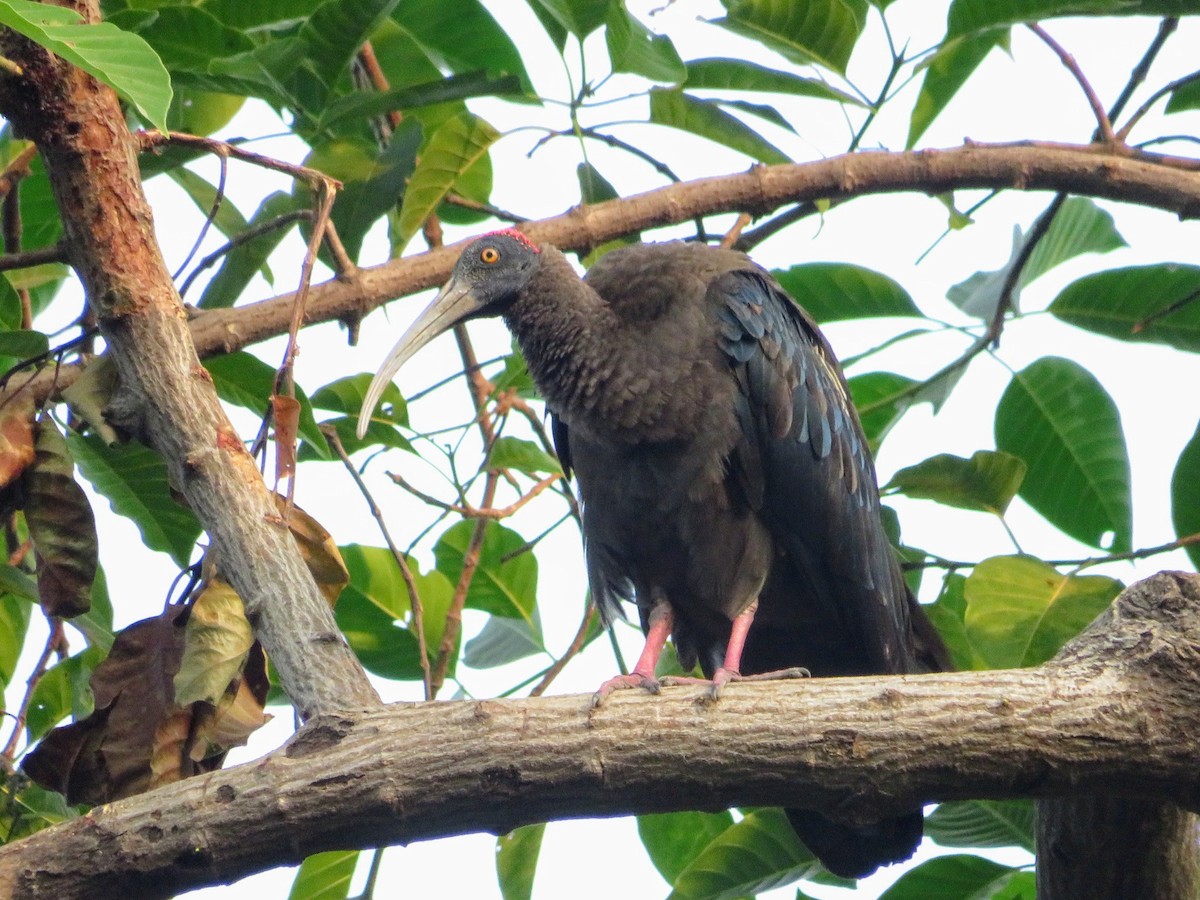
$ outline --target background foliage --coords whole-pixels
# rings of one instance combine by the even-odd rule
[[[132,126],[229,137],[229,122],[274,121],[287,135],[234,144],[315,168],[343,182],[331,216],[348,259],[366,266],[440,241],[443,224],[457,236],[690,177],[809,158],[812,141],[829,151],[917,147],[990,57],[1036,41],[1024,22],[1043,21],[1051,35],[1087,16],[1112,36],[1134,21],[1148,36],[1131,61],[1197,37],[1193,0],[953,0],[927,46],[911,0],[726,0],[706,6],[707,24],[679,24],[686,12],[612,0],[526,0],[504,14],[478,0],[110,0],[102,27],[84,26],[68,11],[19,0],[0,0],[0,21],[111,84],[126,102]],[[1169,499],[1173,531],[1154,548],[1141,541],[1126,416],[1109,387],[1146,361],[1135,344],[1200,351],[1200,269],[1119,226],[1112,206],[1080,197],[1039,197],[1040,213],[1014,215],[1005,195],[959,191],[924,201],[930,252],[975,254],[978,271],[951,285],[876,271],[866,239],[850,260],[818,263],[846,205],[806,204],[749,221],[717,216],[670,233],[713,240],[734,229],[742,247],[787,260],[774,274],[836,338],[873,449],[889,463],[883,491],[909,575],[963,670],[1031,666],[1048,659],[1117,595],[1132,570],[1119,562],[1181,547],[1200,560],[1200,430],[1175,456]],[[10,714],[0,797],[0,839],[13,840],[102,802],[214,767],[271,715],[288,717],[231,589],[204,566],[199,524],[173,497],[161,459],[108,429],[101,412],[111,384],[71,274],[54,251],[63,229],[42,167],[9,127],[0,136],[0,164],[28,173],[6,196],[5,252],[47,251],[0,278],[0,355],[5,366],[92,360],[62,404],[40,414],[21,402],[0,409],[0,467],[9,564],[0,567],[0,673]],[[540,694],[576,656],[623,668],[621,641],[599,631],[578,574],[577,506],[546,440],[540,409],[521,358],[494,332],[440,360],[417,391],[392,387],[363,442],[352,432],[368,377],[389,339],[376,315],[363,336],[371,347],[336,367],[302,365],[294,423],[277,416],[275,435],[299,434],[297,501],[327,508],[360,502],[343,451],[387,516],[393,548],[365,515],[351,528],[296,515],[291,525],[354,650],[390,696]],[[200,311],[241,304],[295,287],[297,248],[312,227],[312,183],[239,165],[219,169],[195,146],[172,145],[141,160],[149,187],[173,184],[158,227],[179,249],[179,289]],[[822,871],[774,809],[641,816],[636,834],[675,898],[742,897],[804,880],[795,897],[849,884]],[[927,816],[927,833],[938,846],[970,851],[926,860],[899,876],[884,897],[1032,897],[1032,871],[978,855],[996,848],[1033,849],[1030,803],[976,801],[941,805]],[[1118,139],[1193,156],[1200,136],[1200,72],[1148,66],[1092,73],[1117,88],[1100,99]],[[99,540],[83,484],[185,574],[178,584],[139,584],[162,612],[129,626],[134,598],[110,597],[96,556],[120,527],[103,511]],[[273,349],[205,360],[218,392],[253,435],[279,389]],[[546,827],[539,824],[497,840],[496,879],[505,899],[530,896]],[[297,874],[291,897],[347,897],[359,852],[313,856]],[[992,420],[992,441],[907,441],[894,461],[888,444],[941,410],[942,425],[966,407]],[[1012,224],[1011,246],[970,245],[971,229],[991,216]],[[953,556],[943,532],[982,533],[971,556]],[[973,135],[989,136],[988,110],[955,109]],[[569,196],[535,192],[549,170],[576,183]],[[1008,70],[1026,106],[1039,102],[1018,58]],[[1085,332],[1105,337],[1103,357],[1073,353]],[[980,366],[1004,378],[994,395],[976,391]],[[326,274],[345,265],[327,245],[319,255]],[[1110,263],[1141,240],[1141,264]],[[1053,344],[1025,323],[1051,320]],[[252,445],[268,467],[266,425]],[[1181,402],[1172,409],[1189,427],[1197,412]],[[479,358],[484,379],[461,376]]]

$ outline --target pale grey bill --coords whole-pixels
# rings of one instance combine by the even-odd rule
[[[470,287],[453,279],[445,284],[434,299],[405,332],[385,359],[369,386],[361,408],[357,426],[357,437],[363,438],[370,424],[371,417],[385,389],[401,368],[414,354],[435,337],[469,316],[479,305]]]

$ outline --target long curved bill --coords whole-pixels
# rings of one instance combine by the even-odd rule
[[[445,284],[431,303],[418,317],[402,336],[386,358],[371,382],[362,405],[357,426],[357,437],[363,438],[370,424],[372,415],[385,389],[404,364],[419,350],[434,338],[478,311],[482,305],[471,287],[453,278]]]

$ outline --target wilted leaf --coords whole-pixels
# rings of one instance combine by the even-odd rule
[[[63,397],[74,412],[91,426],[105,443],[111,445],[119,442],[120,436],[107,421],[103,413],[118,385],[118,375],[115,365],[107,354],[91,359],[73,383],[63,391]]]
[[[254,640],[250,625],[245,616],[242,601],[232,587],[223,581],[213,578],[194,601],[186,626],[183,656],[174,679],[174,701],[177,706],[186,707],[198,700],[215,704],[242,670],[248,651]]]
[[[11,484],[34,459],[33,417],[34,411],[32,396],[27,392],[20,392],[0,409],[0,488]]]
[[[479,634],[466,643],[463,651],[462,662],[475,669],[485,669],[507,664],[545,650],[539,618],[535,608],[532,624],[526,620],[494,616],[489,619]]]
[[[276,456],[276,478],[289,478],[295,473],[296,459],[296,446],[301,408],[299,401],[294,398],[273,393],[271,400],[275,430]]]
[[[23,476],[26,521],[36,553],[39,601],[47,615],[68,617],[80,615],[89,609],[98,560],[98,543],[93,512],[86,496],[74,477],[74,464],[66,442],[51,419],[44,415],[36,424],[36,459]]]
[[[132,624],[117,635],[108,657],[94,669],[90,681],[96,709],[84,720],[54,729],[25,758],[21,767],[41,786],[64,793],[70,803],[84,802],[94,805],[137,794],[149,786],[151,754],[157,729],[172,707],[173,694],[172,681],[183,653],[183,610],[173,606],[159,616]]]
[[[299,547],[304,560],[319,589],[331,606],[335,605],[339,595],[350,579],[349,573],[336,544],[330,534],[314,519],[301,509],[293,504],[288,512],[288,526]],[[276,502],[282,516],[286,508],[286,497],[276,494]]]

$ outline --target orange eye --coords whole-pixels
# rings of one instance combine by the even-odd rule
[[[480,251],[480,260],[486,264],[493,264],[499,261],[500,257],[500,252],[493,247],[486,247]]]

